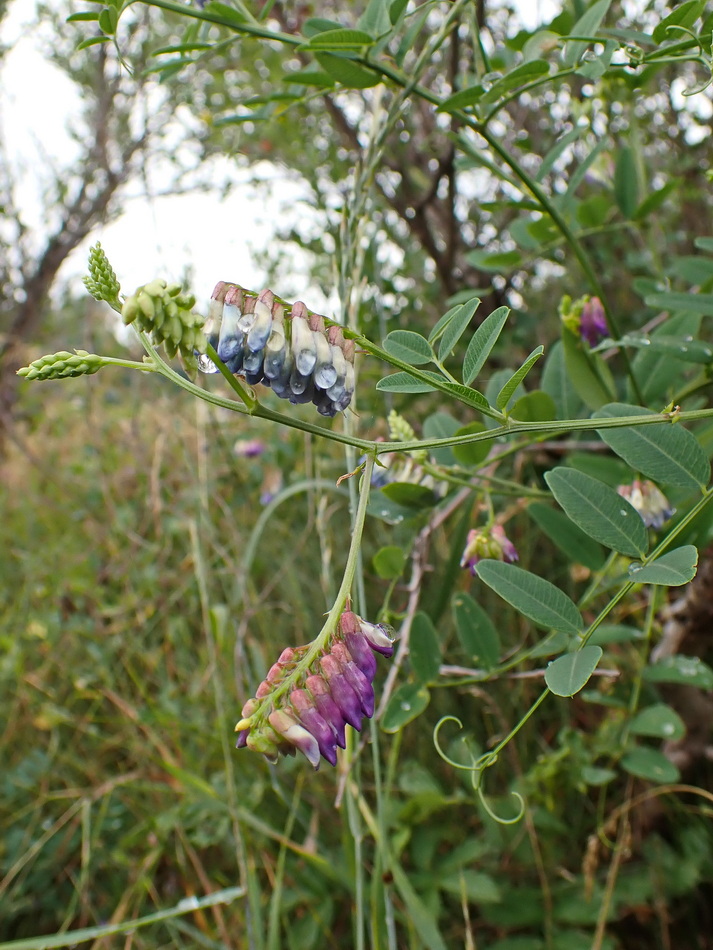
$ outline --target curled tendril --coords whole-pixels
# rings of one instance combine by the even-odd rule
[[[700,39],[698,35],[690,29],[684,26],[677,24],[673,24],[666,27],[666,32],[675,31],[683,33],[689,36],[697,44],[700,56],[705,56],[704,50]]]
[[[453,721],[457,723],[460,729],[463,729],[463,725],[460,719],[454,716],[448,715],[440,719],[434,728],[433,733],[433,739],[434,745],[438,754],[442,759],[453,767],[461,770],[474,772],[479,768],[477,764],[480,760],[475,757],[466,742],[466,747],[471,756],[472,760],[470,765],[459,763],[449,757],[443,750],[440,744],[439,737],[440,730],[443,724],[448,721]]]
[[[433,741],[437,752],[442,759],[453,767],[457,769],[471,772],[471,782],[481,804],[488,815],[499,824],[506,825],[515,824],[521,820],[525,812],[525,802],[523,796],[513,790],[512,794],[518,802],[518,811],[516,815],[510,818],[504,818],[496,814],[486,800],[482,782],[484,772],[498,761],[498,750],[494,750],[476,758],[466,742],[466,747],[471,756],[472,761],[470,765],[458,762],[450,758],[442,749],[439,739],[439,733],[443,724],[448,721],[455,721],[462,730],[464,725],[457,717],[448,715],[441,718],[433,729]]]
[[[514,790],[510,794],[517,800],[518,806],[518,811],[516,815],[510,818],[504,818],[496,814],[487,802],[482,785],[482,772],[489,766],[485,766],[477,771],[473,771],[471,780],[474,789],[482,806],[487,813],[493,820],[502,825],[510,825],[518,823],[523,817],[525,812],[525,802],[523,796]],[[498,760],[496,756],[494,761]]]

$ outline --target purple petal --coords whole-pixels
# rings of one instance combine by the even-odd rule
[[[361,731],[362,716],[361,703],[357,694],[342,671],[337,660],[329,654],[321,658],[320,663],[324,676],[327,681],[331,695],[339,708],[345,720],[357,731]]]
[[[318,675],[314,675],[307,678],[305,685],[310,692],[317,710],[333,731],[339,748],[346,748],[345,725],[344,717],[334,700],[325,681]]]
[[[335,765],[337,760],[336,745],[336,735],[329,724],[316,709],[311,696],[306,690],[295,690],[290,695],[290,702],[299,721],[316,739],[322,755],[331,765]]]
[[[372,649],[363,634],[349,632],[345,634],[345,643],[350,655],[356,664],[371,682],[375,675],[377,667],[376,658]]]
[[[247,746],[247,741],[250,730],[248,729],[244,729],[239,731],[237,735],[236,746],[237,749],[243,748]]]
[[[280,709],[273,712],[268,716],[268,721],[278,734],[282,736],[289,743],[303,753],[310,763],[316,770],[319,766],[321,753],[316,738],[285,710]]]
[[[362,711],[365,716],[370,717],[374,714],[374,691],[370,680],[353,660],[345,644],[337,642],[332,646],[332,655],[335,656],[347,680],[354,690],[359,700]]]

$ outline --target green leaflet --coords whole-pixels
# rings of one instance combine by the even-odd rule
[[[577,651],[566,654],[549,663],[545,673],[545,681],[550,690],[558,696],[571,697],[581,690],[589,680],[602,656],[603,652],[600,646],[588,645]]]
[[[478,577],[518,611],[545,629],[553,629],[572,634],[579,634],[583,625],[581,616],[576,606],[568,596],[548,581],[513,565],[494,560],[485,559],[478,562],[477,569]]]
[[[597,430],[603,441],[636,471],[657,482],[682,488],[692,489],[705,487],[710,478],[710,464],[694,436],[680,425],[664,422],[658,424]],[[621,403],[611,403],[594,412],[594,418],[654,415],[650,410]]]
[[[545,474],[545,479],[555,498],[572,521],[590,537],[610,548],[631,557],[641,557],[645,555],[648,545],[647,531],[643,521],[636,510],[613,489],[585,473],[566,467],[559,467]]]

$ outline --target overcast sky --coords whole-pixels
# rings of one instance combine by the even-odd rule
[[[263,285],[266,277],[259,261],[272,236],[271,216],[278,205],[294,205],[305,192],[265,164],[265,174],[273,178],[273,206],[266,205],[264,193],[245,183],[227,199],[204,193],[161,199],[132,200],[119,220],[93,233],[89,242],[72,254],[60,276],[65,280],[78,280],[85,271],[88,246],[100,239],[127,293],[156,276],[178,279],[189,265],[194,273],[193,287],[198,297],[207,297],[218,279],[234,280],[256,288]],[[62,164],[71,160],[77,149],[67,132],[67,124],[78,105],[71,82],[55,67],[45,61],[38,49],[38,32],[28,27],[33,17],[34,3],[29,0],[12,0],[3,28],[2,43],[10,48],[4,60],[0,85],[0,119],[21,184],[17,198],[27,223],[42,232],[42,168],[55,157]],[[531,28],[551,16],[561,5],[553,0],[519,0],[523,17]],[[59,11],[67,8],[64,0],[51,0]],[[302,284],[298,272],[293,282],[296,293]],[[323,305],[309,297],[315,307]]]

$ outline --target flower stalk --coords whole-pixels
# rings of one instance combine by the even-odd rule
[[[358,504],[344,574],[334,603],[319,634],[310,644],[284,650],[259,687],[255,696],[246,702],[241,719],[236,726],[238,748],[246,746],[274,761],[280,752],[290,754],[299,749],[316,769],[322,758],[335,765],[337,746],[344,747],[346,723],[359,731],[363,717],[370,717],[374,711],[374,695],[372,682],[376,669],[374,651],[390,657],[393,649],[389,628],[382,624],[369,624],[351,611],[349,597],[357,567],[371,484],[374,456],[372,452],[364,461]]]

